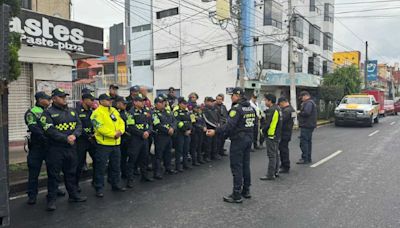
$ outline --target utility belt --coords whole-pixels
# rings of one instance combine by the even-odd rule
[[[253,136],[253,132],[241,131],[236,132],[234,135],[230,135],[229,139],[230,138],[232,140],[241,140],[245,137],[249,137],[252,138]]]

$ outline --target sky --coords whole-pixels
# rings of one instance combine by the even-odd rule
[[[334,51],[343,51],[358,50],[362,52],[362,58],[365,58],[365,41],[369,42],[369,59],[376,59],[381,63],[389,63],[400,62],[400,29],[396,29],[400,22],[400,0],[335,0],[335,7],[334,40]],[[72,0],[73,7],[72,16],[72,20],[96,26],[105,28],[105,39],[108,39],[108,28],[114,24],[124,22],[124,13],[121,7],[118,8],[111,0]],[[363,12],[353,12],[355,11],[365,11]],[[123,0],[118,1],[123,3]],[[316,0],[318,5],[319,0]]]

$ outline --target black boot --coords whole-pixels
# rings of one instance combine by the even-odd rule
[[[70,197],[68,200],[68,202],[72,202],[76,203],[81,202],[85,202],[87,201],[87,197],[83,196],[75,195],[77,196]]]
[[[32,205],[36,204],[37,198],[36,196],[31,196],[30,198],[29,196],[27,203],[28,205]]]
[[[133,179],[128,179],[127,182],[127,188],[133,188],[134,186],[134,184]]]
[[[251,197],[250,190],[245,188],[244,187],[241,193],[242,197],[248,199],[252,198]]]
[[[141,180],[141,182],[153,182],[154,180],[153,179],[146,176],[147,175],[142,175]]]
[[[63,197],[67,194],[65,192],[59,189],[57,189],[57,196],[59,197]]]
[[[56,202],[55,200],[51,200],[47,202],[47,211],[55,211],[56,209]]]
[[[236,191],[231,194],[227,196],[224,196],[223,198],[224,202],[233,203],[242,203],[243,201],[242,197],[241,196],[240,192],[236,192]]]

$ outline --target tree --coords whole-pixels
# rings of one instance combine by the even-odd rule
[[[360,73],[357,67],[353,66],[346,66],[339,68],[335,69],[333,73],[325,75],[323,81],[323,85],[326,86],[338,86],[343,88],[344,94],[345,95],[353,94],[355,93],[359,93],[361,89],[361,82]]]
[[[320,97],[324,102],[325,106],[324,109],[325,119],[329,119],[336,106],[336,102],[342,99],[342,98],[344,94],[344,88],[341,86],[335,86],[331,85],[331,86],[322,85],[319,89],[319,93]]]
[[[18,52],[21,47],[20,35],[16,33],[12,32],[11,34],[10,32],[9,53],[9,66],[10,64],[9,77],[10,81],[4,83],[8,83],[11,81],[17,80],[20,74],[21,70],[21,66],[19,61],[18,60]],[[0,0],[0,5],[5,4],[9,5],[11,8],[11,16],[13,17],[18,15],[20,11],[20,1],[18,0]]]

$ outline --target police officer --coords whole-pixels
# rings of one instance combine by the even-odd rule
[[[36,204],[36,200],[38,192],[38,178],[41,170],[42,164],[45,160],[48,147],[48,140],[46,136],[40,123],[40,119],[43,113],[48,107],[51,101],[51,97],[44,92],[37,92],[35,95],[36,102],[35,106],[28,110],[25,114],[25,122],[28,127],[28,132],[30,132],[30,139],[28,143],[29,151],[27,158],[28,170],[29,174],[28,179],[28,201],[27,203],[31,205]]]
[[[129,111],[133,106],[133,98],[138,95],[140,88],[140,86],[136,85],[131,87],[130,88],[130,94],[127,98],[126,96],[126,101],[128,102],[126,110]]]
[[[128,151],[127,178],[127,188],[133,188],[134,167],[137,162],[140,169],[141,177],[141,182],[150,182],[154,180],[150,178],[147,175],[148,149],[148,139],[150,136],[152,129],[151,122],[149,122],[148,114],[144,106],[144,98],[140,93],[137,96],[133,98],[134,103],[134,107],[129,111],[127,119],[127,130],[131,135],[130,145]]]
[[[193,125],[193,128],[191,136],[190,151],[192,159],[192,164],[193,166],[197,166],[205,163],[203,159],[203,156],[202,147],[204,135],[207,129],[206,124],[204,120],[202,112],[201,107],[196,104],[192,104],[194,118],[195,118]]]
[[[188,162],[188,156],[190,148],[190,137],[192,129],[192,119],[191,121],[190,113],[187,108],[187,102],[184,97],[178,97],[178,105],[174,111],[174,115],[177,122],[176,148],[175,149],[175,160],[176,170],[183,173],[182,164],[184,169],[190,169]]]
[[[112,107],[116,108],[116,104],[115,100],[119,97],[118,92],[119,88],[118,84],[112,84],[109,86],[109,90],[108,94],[111,98],[112,102]]]
[[[276,96],[271,94],[265,94],[265,104],[268,108],[266,116],[266,123],[263,129],[263,132],[266,137],[267,153],[268,158],[269,162],[266,176],[261,177],[260,179],[269,181],[274,180],[279,176],[279,152],[278,147],[280,140],[281,136],[282,122],[282,116],[280,108],[276,104]]]
[[[207,136],[209,137],[219,133],[225,133],[231,138],[230,153],[230,164],[233,177],[233,193],[227,196],[223,197],[223,201],[231,203],[242,203],[242,196],[245,198],[251,198],[249,189],[251,184],[250,165],[250,152],[253,140],[253,130],[255,123],[256,114],[244,95],[243,89],[239,88],[235,88],[232,93],[231,100],[232,98],[232,108],[229,112],[228,119],[226,124],[213,130],[207,130]]]
[[[121,178],[126,179],[127,175],[127,165],[128,149],[130,141],[131,138],[129,132],[125,131],[121,138],[121,144],[120,148],[121,152],[121,161],[120,165],[121,171]],[[127,125],[126,123],[128,114],[127,107],[127,106],[129,102],[127,101],[122,97],[118,97],[116,100],[116,107],[119,113],[125,124],[125,129],[127,129]]]
[[[172,169],[171,162],[172,137],[176,130],[176,123],[174,118],[169,117],[172,115],[165,110],[166,101],[161,95],[154,100],[155,109],[153,113],[153,125],[155,133],[155,158],[153,163],[154,175],[154,179],[162,179],[161,170],[161,160],[163,160],[164,167],[166,173],[171,175],[176,173],[176,171]]]
[[[121,154],[120,150],[121,138],[125,131],[125,124],[118,111],[112,107],[112,98],[107,94],[101,94],[99,97],[100,106],[93,112],[91,118],[93,125],[97,144],[96,148],[95,159],[96,164],[95,181],[96,196],[100,198],[104,197],[104,177],[107,163],[111,164],[111,177],[110,179],[113,191],[120,192],[126,191],[126,189],[121,186],[121,179],[120,166]]]
[[[82,134],[82,125],[76,112],[67,106],[67,96],[70,95],[66,93],[61,89],[56,89],[52,91],[53,106],[48,109],[41,118],[44,131],[49,139],[49,152],[47,157],[48,177],[48,199],[47,210],[52,211],[56,210],[56,200],[58,185],[57,178],[62,169],[64,176],[64,180],[69,196],[69,202],[82,202],[86,201],[86,197],[79,196],[78,187],[76,183],[77,153],[76,155],[76,139]]]
[[[83,130],[81,135],[77,139],[77,156],[78,160],[76,175],[76,180],[79,193],[80,191],[79,183],[83,168],[86,163],[86,155],[88,151],[93,161],[93,178],[94,180],[95,166],[94,157],[95,149],[94,132],[92,124],[90,117],[91,117],[93,111],[91,107],[93,106],[94,101],[95,97],[90,93],[84,93],[82,96],[82,102],[78,104],[76,108],[76,112],[82,124],[82,128]]]
[[[215,107],[217,112],[219,116],[219,123],[221,126],[225,124],[226,124],[228,113],[226,106],[223,104],[224,100],[224,95],[222,94],[218,94],[216,97]],[[220,135],[217,135],[217,154],[221,156],[227,156],[224,151],[224,147],[226,138],[225,135],[222,134],[218,134]]]

